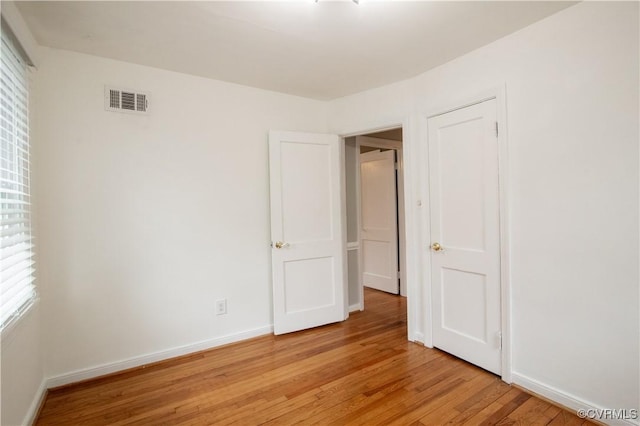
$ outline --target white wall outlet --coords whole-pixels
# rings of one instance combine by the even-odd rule
[[[216,315],[223,315],[227,313],[227,300],[225,299],[220,299],[215,302],[215,311]]]

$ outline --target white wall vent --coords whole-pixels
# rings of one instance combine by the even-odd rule
[[[109,111],[140,113],[146,114],[148,111],[149,101],[149,97],[148,93],[113,87],[109,86],[105,86],[105,109]]]

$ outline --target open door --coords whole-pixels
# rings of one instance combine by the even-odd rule
[[[395,150],[382,151],[377,150],[360,154],[361,223],[362,269],[362,281],[365,286],[390,293],[399,294],[398,263],[398,235],[395,157]]]
[[[334,135],[281,132],[270,132],[269,137],[271,220],[273,292],[274,334],[281,334],[341,321],[347,318],[345,265],[346,245],[343,217],[344,212],[342,152],[338,136]]]

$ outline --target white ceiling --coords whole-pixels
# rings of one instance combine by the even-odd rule
[[[514,1],[510,2],[361,1],[360,6],[350,1],[298,0],[294,1],[178,2],[149,1],[113,2],[73,1],[18,2],[18,7],[39,43],[46,46],[70,50],[322,100],[332,99],[414,76],[504,36],[569,6],[571,2]]]

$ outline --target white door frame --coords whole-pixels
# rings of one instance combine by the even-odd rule
[[[421,270],[424,281],[423,303],[424,311],[424,344],[428,347],[433,347],[432,325],[432,286],[430,270],[430,258],[431,254],[429,248],[431,241],[428,213],[430,197],[428,175],[427,122],[428,118],[439,115],[492,99],[496,99],[498,130],[499,213],[500,217],[500,230],[501,308],[502,358],[501,362],[502,380],[511,384],[511,291],[510,268],[510,240],[508,188],[508,144],[506,118],[506,91],[504,86],[499,86],[481,93],[435,109],[419,117],[420,125],[420,163],[426,166],[420,170],[421,190],[421,198],[426,201],[422,206],[423,210],[421,221],[423,231],[420,246]]]
[[[415,207],[419,196],[413,195],[418,193],[419,183],[414,176],[418,176],[412,163],[417,160],[419,151],[414,148],[419,140],[418,120],[414,117],[406,117],[393,121],[373,124],[361,127],[340,135],[343,142],[347,138],[399,128],[403,130],[402,153],[402,176],[404,219],[404,230],[399,230],[403,235],[405,243],[403,249],[405,254],[404,277],[406,285],[407,307],[407,336],[409,341],[418,342],[424,342],[424,335],[416,330],[422,318],[422,308],[424,304],[420,302],[422,280],[418,266],[419,259],[418,250],[420,240],[417,229],[420,229],[419,212]],[[359,281],[360,292],[364,292],[360,276]],[[361,294],[361,303],[363,303],[363,295]],[[361,265],[357,266],[361,271]]]
[[[511,307],[510,244],[508,166],[508,144],[506,104],[506,89],[503,84],[468,97],[430,107],[425,111],[402,116],[383,122],[372,120],[359,127],[352,128],[345,132],[340,133],[343,143],[345,138],[402,127],[403,131],[403,141],[405,229],[406,253],[405,262],[406,272],[408,341],[421,342],[428,347],[433,347],[432,335],[430,262],[429,246],[431,241],[427,213],[429,209],[429,184],[427,162],[428,158],[427,145],[427,119],[432,116],[441,114],[490,99],[496,99],[499,128],[498,142],[499,146],[500,226],[501,295],[502,357],[502,380],[508,383],[512,382],[511,361]]]
[[[358,226],[357,235],[359,247],[358,258],[358,283],[360,295],[360,310],[364,310],[364,285],[362,277],[363,264],[361,234],[362,215],[361,206],[361,182],[360,159],[360,150],[362,146],[385,149],[390,149],[396,151],[396,160],[398,165],[397,196],[398,224],[398,267],[402,274],[406,276],[406,249],[405,226],[404,191],[404,171],[403,148],[403,142],[365,136],[356,136],[356,196],[356,210]],[[400,296],[407,296],[405,276],[401,276],[401,281]]]

